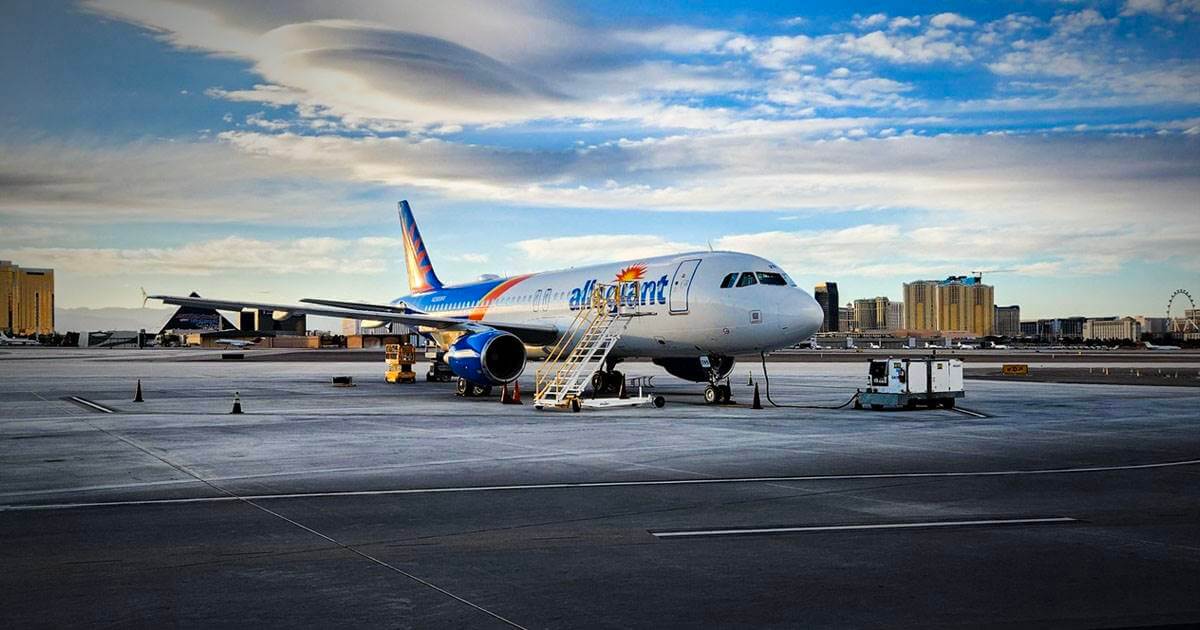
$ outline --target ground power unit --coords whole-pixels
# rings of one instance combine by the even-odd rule
[[[854,407],[861,408],[865,406],[875,409],[915,408],[920,405],[932,407],[954,408],[956,399],[964,396],[962,361],[954,359],[914,358],[889,358],[870,361],[868,369],[868,388],[859,391]]]

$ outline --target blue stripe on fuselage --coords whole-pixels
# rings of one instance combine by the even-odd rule
[[[401,303],[414,310],[429,313],[436,307],[442,304],[463,304],[452,311],[457,316],[460,312],[464,319],[472,308],[493,289],[505,281],[505,278],[497,280],[489,280],[471,284],[448,287],[433,291],[400,297],[392,301],[393,305]]]

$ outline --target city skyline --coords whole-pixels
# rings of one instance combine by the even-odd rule
[[[313,294],[379,301],[403,294],[404,272],[395,202],[410,199],[445,281],[712,248],[751,252],[778,262],[802,288],[836,278],[845,298],[883,296],[899,301],[901,283],[996,268],[997,304],[1020,304],[1023,319],[1075,315],[1158,315],[1174,288],[1200,289],[1200,14],[1194,1],[1027,2],[1016,5],[951,3],[934,12],[921,2],[815,3],[798,9],[769,3],[576,4],[539,2],[481,5],[347,2],[336,5],[98,1],[15,4],[0,25],[0,63],[10,87],[0,112],[0,254],[23,266],[55,268],[59,307],[137,307],[143,286],[157,292],[258,296],[283,302]]]

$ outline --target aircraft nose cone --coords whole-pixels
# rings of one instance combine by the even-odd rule
[[[820,328],[823,318],[823,312],[820,306],[812,297],[802,290],[794,289],[788,299],[784,301],[781,316],[783,324],[789,337],[799,340],[807,339],[816,333]]]

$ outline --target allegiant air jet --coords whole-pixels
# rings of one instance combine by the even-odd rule
[[[449,370],[459,377],[459,393],[484,395],[492,386],[510,382],[522,375],[527,357],[543,355],[560,339],[598,284],[637,281],[638,293],[625,298],[636,301],[642,316],[632,318],[591,384],[598,389],[616,389],[623,376],[613,368],[625,358],[648,358],[678,378],[709,384],[704,396],[712,403],[729,397],[728,386],[719,384],[733,369],[735,356],[785,348],[811,337],[820,327],[824,313],[816,301],[772,262],[749,254],[719,251],[684,253],[508,277],[486,276],[473,283],[444,286],[435,272],[408,203],[401,200],[399,207],[410,294],[384,304],[306,298],[299,306],[163,295],[149,296],[169,304],[229,310],[271,310],[279,320],[300,313],[360,320],[370,328],[394,321],[414,328],[444,351]],[[435,366],[428,377],[432,380],[440,373]]]

